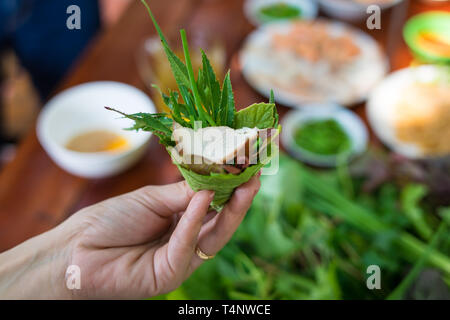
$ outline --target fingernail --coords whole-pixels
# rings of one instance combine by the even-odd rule
[[[206,195],[207,195],[208,199],[210,199],[214,198],[215,192],[211,190],[202,190],[198,192]]]
[[[210,196],[209,196],[211,201],[212,201],[215,195],[215,193],[216,192],[212,191],[210,192]]]
[[[261,169],[257,174],[258,179],[261,175],[262,173]]]

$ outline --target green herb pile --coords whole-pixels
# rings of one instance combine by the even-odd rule
[[[306,150],[319,155],[336,155],[350,150],[351,142],[348,136],[339,123],[332,119],[327,119],[325,120],[312,120],[305,123],[300,126],[295,133],[294,138],[297,145]]]
[[[450,227],[450,207],[441,206],[431,208],[424,199],[428,192],[428,186],[411,182],[402,185],[390,180],[383,183],[370,193],[362,191],[362,180],[350,177],[346,168],[328,171],[314,171],[282,154],[280,161],[280,172],[273,176],[262,176],[262,187],[245,219],[228,245],[212,260],[205,263],[178,290],[158,298],[175,299],[357,299],[450,298],[450,239],[448,235]],[[381,270],[381,289],[369,290],[366,285],[368,265],[378,265]],[[428,287],[417,287],[417,278],[431,274],[437,275],[436,280]],[[420,282],[431,282],[427,277]]]
[[[260,12],[263,17],[269,17],[273,19],[290,19],[299,17],[301,15],[301,11],[300,8],[290,5],[286,3],[280,3],[276,4],[270,5],[260,8]]]

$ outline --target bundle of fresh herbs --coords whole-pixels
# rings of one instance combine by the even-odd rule
[[[147,9],[156,29],[169,62],[179,90],[166,93],[156,87],[162,96],[163,100],[170,110],[170,114],[163,113],[151,114],[146,113],[128,114],[120,113],[135,122],[131,130],[141,130],[153,132],[167,149],[183,176],[194,191],[206,189],[215,191],[215,196],[211,206],[219,211],[229,199],[234,189],[247,181],[261,169],[276,151],[276,146],[272,143],[273,139],[279,132],[278,117],[272,92],[270,102],[254,104],[240,111],[236,111],[233,93],[230,78],[230,72],[227,73],[221,85],[218,81],[210,62],[202,50],[202,66],[195,75],[192,66],[185,29],[180,31],[184,55],[185,63],[173,52],[145,0],[141,0]],[[233,168],[229,168],[230,159],[225,163],[209,162],[199,168],[198,164],[187,163],[174,156],[176,142],[173,135],[175,128],[182,128],[189,129],[191,133],[200,128],[216,127],[228,132],[233,129],[235,136],[241,137],[242,145],[250,148],[246,144],[252,143],[258,152],[262,151],[257,148],[262,145],[267,154],[263,159],[258,158],[257,163],[250,163],[244,161],[245,166],[237,165]],[[260,137],[252,136],[253,140],[248,137],[247,129],[257,129],[251,132],[272,129],[276,129],[276,133],[266,135],[266,141],[262,141]],[[230,149],[228,153],[236,154],[237,150]],[[199,145],[204,145],[206,141],[202,140]],[[114,111],[121,112],[111,108],[107,108]],[[223,146],[215,146],[219,149]]]

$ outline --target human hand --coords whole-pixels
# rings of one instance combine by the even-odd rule
[[[44,269],[50,272],[53,298],[145,298],[168,292],[178,287],[204,261],[194,252],[197,246],[207,255],[214,255],[227,243],[241,222],[260,186],[259,177],[255,177],[237,189],[221,213],[207,212],[214,194],[210,191],[193,192],[185,182],[162,186],[149,186],[99,203],[79,211],[54,230],[36,238],[42,243],[54,242],[56,247],[51,249],[53,259],[52,266]],[[81,270],[81,290],[67,290],[64,275],[68,265],[77,265]]]

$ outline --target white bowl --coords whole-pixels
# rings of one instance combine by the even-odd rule
[[[156,112],[153,102],[146,94],[136,88],[126,84],[115,82],[103,81],[82,84],[71,88],[60,93],[53,98],[45,105],[38,118],[37,125],[37,136],[42,146],[56,164],[70,173],[79,176],[89,178],[98,178],[110,176],[125,170],[135,163],[143,155],[146,145],[152,135],[148,132],[139,132],[122,130],[133,125],[133,121],[122,117],[114,112],[106,110],[105,106],[114,107],[126,113],[146,112],[151,113]],[[68,150],[65,146],[71,138],[86,131],[103,129],[118,133],[128,141],[130,147],[122,152],[113,153],[109,152],[101,152],[85,153]]]
[[[367,18],[371,15],[365,11],[369,5],[368,3],[367,5],[348,0],[318,0],[320,7],[328,16],[349,22],[357,22]],[[386,9],[395,5],[404,0],[393,0],[389,2],[377,4],[376,1],[373,1],[375,5],[379,6],[382,10]]]
[[[351,141],[351,148],[348,153],[349,160],[362,153],[366,150],[368,142],[368,132],[363,122],[355,113],[337,105],[330,103],[325,104],[310,104],[306,108],[299,110],[291,111],[283,118],[281,138],[284,146],[289,153],[296,158],[306,163],[322,167],[333,167],[337,165],[339,161],[338,156],[334,155],[322,155],[316,154],[302,148],[296,144],[294,136],[297,129],[305,122],[313,120],[319,120],[332,119],[339,123]]]
[[[446,81],[446,78],[441,75],[445,74],[448,75],[450,68],[444,66],[432,65],[423,65],[415,67],[410,67],[398,70],[392,73],[381,82],[377,86],[370,95],[366,106],[366,112],[369,123],[371,127],[379,139],[392,150],[408,158],[417,159],[433,158],[437,156],[427,155],[417,144],[410,142],[405,142],[398,139],[395,127],[399,116],[398,105],[404,97],[405,92],[415,83],[432,83],[438,81]]]
[[[317,16],[318,8],[316,2],[311,0],[247,0],[244,5],[244,12],[249,20],[253,25],[258,26],[267,23],[267,22],[262,21],[258,15],[261,8],[270,5],[278,3],[285,3],[296,7],[300,9],[301,13],[298,19],[308,20],[313,19]],[[284,19],[274,20],[274,22],[279,21]]]

